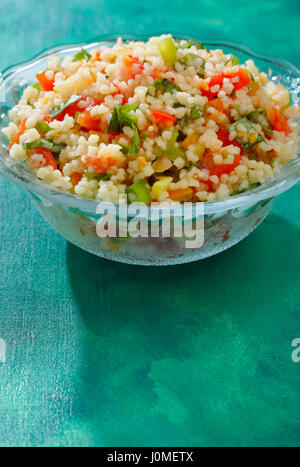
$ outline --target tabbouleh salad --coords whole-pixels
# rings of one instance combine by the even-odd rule
[[[25,163],[29,169],[50,186],[87,198],[118,202],[120,194],[128,194],[129,202],[139,201],[149,204],[156,202],[214,201],[248,190],[265,182],[289,162],[297,158],[298,142],[298,126],[295,120],[299,115],[299,108],[295,105],[291,106],[288,88],[267,79],[267,74],[259,72],[252,59],[241,65],[238,58],[219,49],[209,50],[199,42],[172,38],[170,34],[151,38],[146,42],[124,42],[120,38],[112,48],[103,46],[90,53],[84,49],[60,62],[57,57],[49,57],[48,68],[37,75],[37,82],[26,88],[20,101],[9,113],[11,124],[3,130],[10,140],[9,156]]]

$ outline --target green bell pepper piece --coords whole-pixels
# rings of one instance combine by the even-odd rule
[[[145,179],[141,179],[143,180],[139,180],[135,183],[127,188],[126,191],[127,194],[133,194],[135,198],[135,201],[139,201],[149,205],[152,199],[151,192],[151,188],[147,180]]]
[[[169,66],[173,66],[174,64],[177,60],[177,50],[173,40],[171,38],[167,38],[158,43],[158,48],[160,53],[165,63]]]

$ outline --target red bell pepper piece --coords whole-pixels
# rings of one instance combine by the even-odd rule
[[[217,130],[217,135],[219,140],[222,141],[224,147],[225,146],[233,145],[240,148],[240,149],[242,153],[243,149],[240,143],[239,143],[235,140],[230,140],[229,137],[229,131],[226,129],[222,129],[224,128]]]
[[[157,123],[164,123],[168,126],[171,126],[176,122],[177,118],[171,115],[166,112],[161,111],[157,110],[151,110],[151,112],[154,118]]]
[[[35,152],[42,155],[46,161],[45,167],[46,166],[52,166],[54,170],[57,170],[57,163],[53,155],[50,150],[43,148],[38,148],[33,151]]]
[[[115,94],[113,95],[117,95],[119,94],[123,97],[121,105],[125,105],[127,103],[127,99],[123,94],[121,90],[117,84],[113,82],[114,83],[112,83],[117,90]]]
[[[133,79],[136,75],[142,73],[143,69],[144,71],[144,67],[143,65],[138,58],[134,57],[131,55],[124,55],[122,58],[124,64],[127,69],[130,73]]]
[[[210,180],[202,180],[201,182],[206,185],[208,186],[208,190],[206,190],[210,193],[217,191],[215,190],[213,182]]]
[[[242,158],[240,155],[235,155],[234,158],[234,162],[231,164],[215,164],[214,159],[214,154],[209,151],[207,151],[201,160],[201,164],[203,168],[205,168],[210,171],[210,175],[216,175],[220,177],[223,174],[230,174],[236,167],[240,165]],[[207,181],[203,181],[204,184]]]
[[[277,109],[275,107],[273,110],[274,119],[273,120],[273,130],[275,131],[284,132],[284,133],[287,137],[291,132],[289,125],[288,125],[286,117]]]
[[[82,127],[90,131],[99,131],[99,127],[100,119],[92,116],[90,110],[85,110],[84,112],[80,114],[77,120],[77,123]]]
[[[63,111],[58,115],[52,119],[49,116],[49,120],[43,120],[50,122],[55,120],[59,121],[63,121],[66,115],[68,115],[74,118],[77,112],[81,112],[84,110],[78,106],[79,102],[80,101],[78,101],[69,106]]]
[[[35,76],[37,77],[37,78],[43,91],[48,92],[53,90],[55,81],[55,77],[56,73],[53,73],[53,78],[49,79],[47,76],[47,70]]]
[[[98,99],[92,98],[94,99],[89,99],[89,104],[85,109],[82,113],[82,111],[77,119],[77,123],[82,127],[90,131],[99,131],[99,128],[100,118],[95,117],[91,115],[91,111],[95,106],[99,105],[103,102]]]
[[[27,119],[28,118],[24,119],[20,125],[18,130],[14,137],[12,138],[9,148],[10,150],[14,144],[19,144],[20,140],[20,138],[24,133],[26,130],[26,125]]]
[[[82,174],[77,172],[74,172],[70,177],[72,185],[75,186],[79,183],[82,178]]]
[[[78,112],[80,114],[77,120],[77,122],[84,128],[91,131],[97,131],[98,129],[99,119],[94,118],[90,114],[90,110],[97,105],[100,105],[103,101],[95,98],[91,98],[87,101],[87,97],[83,97],[82,99],[69,106],[60,114],[49,121],[56,120],[63,121],[66,115],[68,115],[74,118]],[[79,105],[79,103],[83,103],[86,102],[86,107],[84,108]]]
[[[108,169],[112,166],[116,164],[115,158],[109,157],[107,159],[99,158],[95,156],[85,156],[85,161],[87,165],[93,167],[94,171],[98,173],[106,173]]]
[[[245,69],[240,69],[236,72],[230,73],[222,73],[211,77],[211,78],[208,84],[210,89],[208,90],[201,89],[201,93],[205,96],[210,100],[217,96],[219,91],[222,88],[225,77],[229,79],[234,87],[234,90],[238,90],[243,88],[251,83],[251,79],[249,74]],[[218,90],[211,90],[215,86],[219,86]]]

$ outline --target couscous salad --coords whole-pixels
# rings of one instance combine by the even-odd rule
[[[48,68],[37,75],[36,83],[26,88],[20,101],[9,113],[11,124],[3,130],[10,140],[10,156],[25,163],[29,169],[50,186],[87,198],[117,202],[121,194],[128,194],[129,202],[140,201],[149,204],[154,201],[213,201],[234,195],[262,184],[289,162],[297,158],[298,144],[298,126],[295,120],[299,115],[299,107],[291,106],[288,89],[269,80],[265,73],[260,73],[252,60],[240,65],[238,58],[219,49],[209,50],[199,42],[178,39],[165,35],[151,38],[146,42],[123,43],[120,38],[113,47],[102,47],[90,53],[83,49],[75,55],[64,59],[62,63],[55,57],[49,58]]]

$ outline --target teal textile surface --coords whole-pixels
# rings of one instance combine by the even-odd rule
[[[0,178],[0,352],[0,438],[0,446],[300,446],[300,364],[292,362],[292,340],[300,336],[299,318],[300,314],[300,186],[278,198],[272,214],[251,236],[229,251],[202,262],[169,268],[137,268],[98,259],[69,244],[47,225],[21,189]],[[221,39],[242,43],[259,52],[287,59],[300,66],[299,2],[295,0],[271,0],[246,2],[198,0],[106,1],[0,0],[0,69],[29,58],[41,50],[54,45],[84,41],[108,32],[124,32],[178,31],[208,40]],[[6,363],[3,355],[4,342],[6,347]]]

